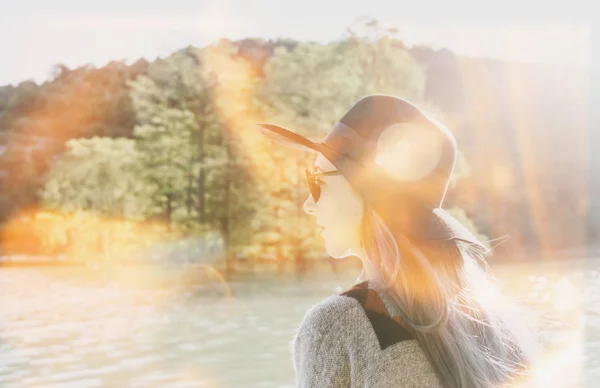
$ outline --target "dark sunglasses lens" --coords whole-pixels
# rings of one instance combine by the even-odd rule
[[[312,175],[307,169],[306,171],[306,175],[309,188],[314,201],[316,202],[319,200],[320,194],[320,186],[316,183],[315,179]]]

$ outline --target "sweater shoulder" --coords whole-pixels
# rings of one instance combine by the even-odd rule
[[[305,314],[301,327],[322,331],[327,331],[332,327],[346,324],[352,315],[351,312],[361,310],[362,308],[359,302],[352,298],[348,298],[342,295],[332,295],[311,307]]]
[[[338,324],[342,321],[345,325],[352,316],[356,316],[358,312],[364,312],[365,308],[366,296],[368,292],[368,281],[354,285],[345,291],[338,294],[329,296],[313,306],[306,312],[304,319],[303,325],[308,324],[315,326],[320,326],[327,327]]]

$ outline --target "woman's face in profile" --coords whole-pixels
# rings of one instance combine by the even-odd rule
[[[334,176],[317,176],[321,193],[316,204],[310,193],[304,204],[304,212],[314,216],[319,227],[325,227],[320,233],[325,242],[327,252],[331,257],[340,258],[351,256],[359,256],[360,248],[360,228],[363,216],[364,204],[362,198],[350,184],[343,175]],[[338,170],[335,166],[321,154],[319,154],[314,165],[315,172],[326,172]]]

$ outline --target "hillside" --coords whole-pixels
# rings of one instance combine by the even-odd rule
[[[509,239],[498,248],[506,254],[538,251],[549,252],[579,248],[599,242],[586,240],[600,222],[592,220],[586,228],[589,199],[600,195],[591,191],[589,168],[590,163],[589,120],[589,74],[582,70],[566,70],[545,65],[512,63],[496,60],[455,56],[450,50],[435,50],[420,46],[409,50],[425,70],[427,79],[425,97],[441,112],[443,121],[453,130],[471,171],[449,194],[447,205],[458,205],[464,208],[484,234],[493,239],[508,235]],[[0,87],[0,221],[7,221],[16,210],[35,205],[37,200],[35,193],[52,159],[61,156],[67,139],[94,136],[131,137],[135,120],[127,83],[146,71],[149,62],[141,60],[132,65],[113,62],[102,68],[87,66],[72,70],[58,65],[52,79],[40,85],[26,81],[15,87]],[[278,46],[295,47],[296,41],[267,42],[247,39],[236,42],[237,55],[261,69]]]

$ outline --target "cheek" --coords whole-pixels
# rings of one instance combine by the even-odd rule
[[[329,255],[334,258],[342,258],[346,257],[358,248],[360,240],[359,230],[355,219],[349,218],[347,214],[343,216],[338,215],[335,222],[331,227],[323,231],[321,235],[324,241],[326,250]]]
[[[325,232],[325,236],[329,235],[338,239],[355,239],[359,233],[360,227],[362,220],[362,203],[357,202],[355,198],[343,195],[336,198],[327,198],[322,204],[320,219],[330,230]]]

